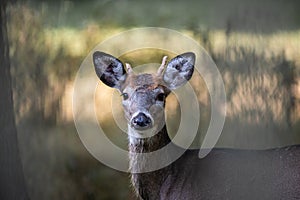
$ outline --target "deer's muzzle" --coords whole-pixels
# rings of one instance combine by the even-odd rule
[[[144,113],[143,112],[139,112],[138,114],[134,116],[131,120],[131,126],[136,129],[139,130],[143,130],[151,128],[153,123],[152,124],[152,119]]]

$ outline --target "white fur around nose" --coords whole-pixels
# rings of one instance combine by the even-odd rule
[[[144,138],[148,138],[153,136],[159,132],[158,127],[155,123],[153,118],[151,115],[148,111],[136,111],[132,116],[129,123],[128,124],[128,132],[129,141],[131,144],[135,144],[139,139]],[[140,113],[142,113],[144,114],[151,119],[151,121],[154,126],[151,128],[144,130],[138,130],[134,129],[131,125],[131,121]]]
[[[138,114],[143,113],[144,114],[151,119],[152,124],[154,121],[151,115],[148,111],[143,111],[145,110],[141,111],[138,111],[133,114],[130,120],[130,123]]]

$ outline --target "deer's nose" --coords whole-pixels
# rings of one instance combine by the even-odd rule
[[[139,114],[135,116],[132,120],[132,125],[135,126],[133,127],[138,129],[142,128],[143,129],[151,127],[152,122],[150,116],[149,118],[146,114],[142,113],[137,113]]]

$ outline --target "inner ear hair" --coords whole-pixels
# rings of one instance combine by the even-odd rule
[[[93,61],[96,73],[100,80],[105,84],[110,87],[116,88],[120,89],[120,85],[122,84],[126,77],[126,72],[124,66],[120,60],[109,54],[103,52],[97,51],[93,54]]]
[[[183,85],[191,78],[194,70],[195,58],[195,54],[191,52],[188,52],[181,54],[170,60],[163,74],[162,80],[168,88],[172,90],[182,86]]]

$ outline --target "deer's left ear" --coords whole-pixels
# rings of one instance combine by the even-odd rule
[[[191,52],[186,52],[188,53],[181,54],[172,59],[167,65],[167,66],[163,75],[163,80],[167,87],[172,90],[184,85],[192,76],[194,70],[195,58],[195,54]]]
[[[111,55],[107,54],[103,52],[96,51],[93,55],[93,62],[95,69],[97,75],[102,82],[108,86],[111,87],[115,88],[120,89],[126,78],[126,72],[124,68],[124,66],[120,60]]]

